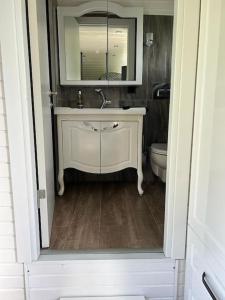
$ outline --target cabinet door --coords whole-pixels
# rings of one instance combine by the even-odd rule
[[[100,173],[100,122],[76,121],[63,121],[62,124],[63,148],[63,162],[64,168],[75,168],[82,171],[93,173]]]
[[[137,132],[137,122],[102,122],[101,125],[101,173],[108,173],[118,171],[128,167],[137,167],[137,143],[138,139]]]

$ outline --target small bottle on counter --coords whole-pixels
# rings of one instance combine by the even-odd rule
[[[80,110],[81,109],[84,107],[82,99],[82,91],[80,90],[78,90],[78,95],[77,93],[78,99],[77,106]]]

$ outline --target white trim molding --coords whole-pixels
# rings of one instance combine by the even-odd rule
[[[110,1],[121,5],[125,7],[130,6],[130,7],[137,6],[138,1],[138,5],[143,7],[145,16],[146,15],[166,15],[170,16],[174,15],[174,0],[143,0],[139,2],[140,1],[134,0],[112,0]],[[88,1],[86,0],[58,0],[57,2],[59,6],[76,6],[81,4]]]

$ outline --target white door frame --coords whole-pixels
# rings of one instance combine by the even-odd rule
[[[190,173],[191,162],[192,140],[195,93],[198,52],[199,21],[200,17],[200,6],[201,0],[175,0],[175,10],[172,59],[172,90],[170,106],[168,149],[166,196],[165,222],[164,233],[164,252],[166,256],[182,260],[185,256],[186,233],[187,225],[188,203],[189,195]]]
[[[51,109],[51,100],[49,95],[50,89],[50,75],[48,40],[47,33],[44,29],[47,24],[47,17],[45,16],[46,8],[46,0],[41,0],[35,1],[31,0],[27,0],[27,4],[29,13],[30,48],[30,53],[32,64],[32,75],[33,101],[35,129],[38,179],[38,189],[44,191],[44,195],[39,199],[40,220],[41,243],[43,248],[49,247],[50,242],[51,232],[54,210],[55,198],[54,175],[53,147]]]
[[[38,258],[40,251],[40,245],[38,219],[37,200],[36,171],[35,160],[34,137],[31,95],[30,76],[29,69],[26,15],[25,1],[21,0],[9,0],[5,1],[1,1],[0,20],[0,43],[2,58],[2,64],[4,83],[5,99],[9,146],[11,179],[13,199],[17,260],[19,262],[28,262]]]
[[[26,29],[25,0],[8,0],[1,3],[0,20],[1,24],[0,29],[4,79],[9,142],[14,207],[17,255],[18,261],[28,263],[38,259],[40,253],[37,210],[35,158],[32,113],[28,53]],[[173,52],[173,78],[170,117],[169,156],[168,166],[167,189],[165,231],[164,252],[167,257],[178,258],[184,258],[187,220],[188,193],[193,119],[197,49],[198,16],[196,7],[201,0],[175,0],[175,18]]]

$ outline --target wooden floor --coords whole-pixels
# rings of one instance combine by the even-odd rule
[[[56,201],[53,224],[50,248],[59,250],[120,249],[159,249],[163,246],[164,206],[165,185],[160,182],[155,182],[144,186],[144,194],[141,198],[137,192],[136,184],[132,183],[86,183],[67,187],[63,197],[57,197]]]

